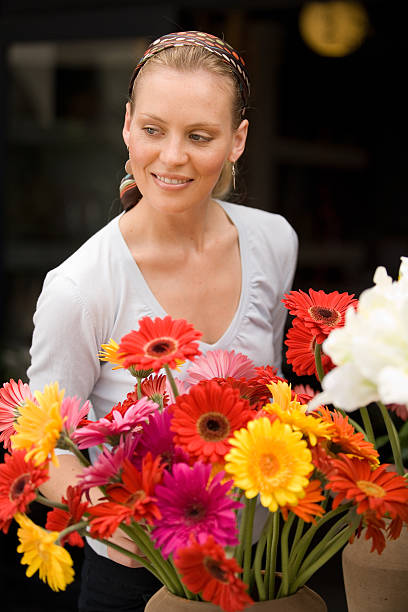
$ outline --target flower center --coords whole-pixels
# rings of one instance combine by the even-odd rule
[[[146,354],[152,357],[160,357],[174,353],[177,348],[176,342],[171,338],[161,337],[163,338],[157,338],[152,341],[146,345],[144,350]]]
[[[372,482],[364,480],[360,480],[355,483],[359,489],[369,496],[382,498],[386,495],[386,491],[380,486]]]
[[[127,503],[128,506],[131,506],[136,503],[145,499],[147,493],[143,490],[139,490],[135,492],[128,498]]]
[[[27,474],[23,474],[14,480],[10,489],[9,497],[13,501],[23,494],[26,485],[30,480],[30,475],[28,472]]]
[[[222,440],[226,438],[230,431],[230,425],[228,419],[223,414],[216,412],[210,412],[202,415],[197,422],[197,430],[199,434],[205,441],[214,442]]]
[[[275,455],[267,454],[262,454],[259,459],[259,466],[261,471],[264,476],[268,477],[272,476],[276,473],[279,468],[279,463]]]
[[[308,312],[310,315],[316,322],[335,327],[340,321],[341,319],[341,314],[337,310],[330,308],[326,308],[319,306],[313,306],[308,309]]]
[[[186,518],[190,520],[190,522],[195,523],[200,521],[204,516],[206,512],[206,508],[202,503],[198,502],[194,502],[186,508]]]
[[[212,577],[221,582],[228,583],[227,575],[225,571],[221,568],[219,564],[216,560],[208,556],[203,559],[203,563],[205,567]]]

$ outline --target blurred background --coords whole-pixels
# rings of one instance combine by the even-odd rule
[[[2,0],[0,8],[0,380],[26,378],[34,309],[46,272],[56,266],[121,210],[117,190],[127,157],[121,134],[128,82],[132,69],[148,44],[161,34],[188,29],[202,30],[222,36],[242,53],[249,67],[252,85],[249,143],[241,163],[236,201],[284,215],[297,231],[300,240],[299,263],[293,288],[358,293],[370,285],[377,265],[384,265],[395,278],[402,255],[408,255],[407,172],[408,119],[403,84],[408,50],[407,23],[402,14],[403,0],[196,0],[172,2],[149,0]],[[78,583],[71,586],[66,593],[55,595],[35,578],[27,580],[16,558],[14,533],[0,541],[6,610],[74,610]],[[314,587],[325,596],[330,612],[346,611],[338,558],[330,575],[319,576]],[[76,560],[79,573],[82,554],[78,551]]]

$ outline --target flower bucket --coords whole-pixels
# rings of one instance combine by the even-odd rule
[[[279,599],[257,602],[250,606],[245,608],[245,612],[259,612],[263,611],[268,612],[327,612],[327,608],[323,599],[314,591],[305,586],[298,590],[295,594]],[[221,612],[221,607],[208,602],[193,601],[173,595],[164,586],[156,592],[148,602],[145,608],[145,612],[163,612],[163,610],[171,610],[171,612]]]
[[[364,531],[359,539],[354,540],[353,544],[347,544],[342,553],[343,571],[347,602],[349,612],[360,612],[365,609],[374,612],[402,612],[407,610],[408,560],[408,529],[404,528],[399,539],[388,541],[384,550],[380,556],[375,552],[370,552],[371,543],[364,538]]]

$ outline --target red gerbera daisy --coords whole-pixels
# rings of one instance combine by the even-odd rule
[[[326,294],[323,290],[315,291],[309,288],[309,294],[302,291],[292,291],[281,300],[289,310],[291,314],[299,318],[315,337],[317,342],[321,344],[333,329],[340,327],[344,325],[345,314],[350,305],[357,309],[358,300],[354,298],[354,294],[340,293],[337,291]]]
[[[46,529],[53,531],[62,531],[68,527],[74,525],[80,521],[84,513],[88,507],[88,501],[81,502],[81,498],[82,494],[81,486],[68,486],[67,491],[67,496],[62,498],[62,502],[68,506],[68,511],[56,508],[47,513]],[[84,542],[78,531],[73,531],[61,540],[61,545],[67,543],[73,546],[84,547]]]
[[[153,460],[150,451],[143,459],[141,472],[126,458],[123,463],[122,483],[106,486],[106,495],[109,501],[100,503],[89,508],[89,512],[92,518],[90,531],[93,536],[107,538],[113,534],[121,522],[130,523],[132,519],[136,521],[143,520],[152,525],[154,520],[162,517],[157,507],[154,492],[155,487],[161,480],[164,467],[159,456]]]
[[[383,464],[373,470],[369,462],[355,458],[350,458],[342,454],[340,459],[332,460],[333,470],[328,474],[329,481],[326,487],[337,494],[332,502],[334,510],[343,500],[351,500],[357,506],[356,510],[359,515],[371,510],[379,520],[388,513],[391,518],[400,516],[404,521],[408,521],[408,484],[403,477],[392,471],[387,471],[388,465]]]
[[[326,407],[320,407],[317,412],[325,422],[331,424],[330,440],[322,440],[320,450],[329,456],[329,461],[340,453],[350,456],[368,460],[372,465],[377,466],[379,462],[379,454],[372,443],[366,440],[363,433],[355,431],[347,416],[342,414],[336,410],[330,410]]]
[[[29,505],[36,497],[36,489],[48,479],[48,469],[46,465],[37,467],[31,460],[25,461],[26,451],[20,450],[16,450],[12,455],[6,454],[4,463],[0,464],[0,527],[6,534],[12,519],[17,512],[24,513]]]
[[[190,394],[178,396],[174,405],[170,408],[173,414],[171,430],[175,432],[174,442],[186,450],[191,456],[206,462],[223,462],[224,456],[231,448],[228,440],[235,430],[246,426],[247,422],[254,417],[254,412],[250,407],[249,402],[240,398],[240,393],[238,389],[234,389],[229,386],[222,386],[213,381],[204,381],[190,389]]]
[[[183,582],[189,590],[196,594],[200,593],[203,599],[221,607],[226,612],[238,612],[254,602],[247,592],[247,586],[236,575],[243,572],[234,558],[228,559],[225,555],[224,549],[215,541],[213,537],[209,536],[204,544],[199,544],[192,536],[190,545],[177,551],[174,562],[181,575]]]
[[[270,393],[264,385],[258,385],[255,379],[248,380],[244,378],[237,379],[230,377],[226,378],[215,378],[212,380],[223,386],[229,386],[232,388],[239,390],[241,399],[248,400],[252,408],[256,410],[260,410],[264,404],[268,402]]]
[[[203,335],[184,319],[173,320],[169,315],[162,319],[158,318],[153,320],[149,317],[145,317],[140,320],[138,331],[133,330],[122,338],[119,347],[119,351],[125,368],[148,369],[158,371],[166,364],[175,369],[180,361],[191,360],[196,356],[201,354],[198,348],[198,340]]]
[[[165,375],[155,375],[145,378],[141,383],[141,390],[144,395],[159,405],[162,409],[168,405],[169,401],[169,396],[166,390],[166,380],[167,380]]]
[[[287,362],[292,365],[293,370],[298,376],[309,375],[314,375],[318,377],[315,362],[315,353],[316,339],[313,335],[310,329],[307,328],[302,321],[294,318],[292,327],[288,330],[285,342],[288,348],[286,355]],[[321,355],[323,368],[325,373],[331,370],[334,366],[330,358],[322,352]]]
[[[322,488],[320,480],[316,479],[310,481],[305,490],[305,497],[299,500],[298,504],[295,506],[287,506],[281,507],[282,515],[286,521],[290,510],[293,512],[303,520],[306,522],[311,522],[316,524],[315,516],[321,517],[325,512],[325,510],[319,502],[323,501],[325,497],[322,493]]]

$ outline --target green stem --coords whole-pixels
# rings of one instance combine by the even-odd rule
[[[267,534],[272,517],[270,515],[267,522],[259,540],[257,544],[256,549],[254,561],[254,571],[255,579],[257,587],[259,601],[266,601],[266,591],[264,582],[262,578],[262,561],[267,539]]]
[[[252,539],[254,518],[257,500],[257,496],[251,499],[246,499],[246,505],[247,511],[245,514],[244,537],[244,549],[243,582],[249,586],[251,569],[252,556]]]
[[[305,555],[314,536],[320,527],[333,518],[338,515],[349,510],[351,503],[350,504],[338,506],[335,510],[331,510],[321,517],[315,524],[311,526],[292,549],[291,558],[293,554],[293,563],[291,563],[291,574],[296,575]]]
[[[382,402],[378,401],[376,402],[380,408],[387,431],[391,446],[393,455],[394,463],[396,467],[396,471],[401,475],[405,473],[403,464],[402,459],[400,443],[397,431],[392,420],[388,411]]]
[[[57,541],[61,544],[62,540],[68,535],[73,532],[78,531],[78,532],[88,526],[88,521],[85,520],[69,526],[65,529],[60,532]]]
[[[307,559],[303,562],[309,565],[319,558],[322,553],[325,549],[327,543],[337,536],[343,528],[347,526],[350,522],[346,515],[333,525],[326,534],[320,542],[318,543],[307,557]]]
[[[137,395],[138,399],[141,399],[142,397],[141,383],[142,379],[138,376],[137,377]]]
[[[66,511],[68,511],[68,506],[59,502],[52,501],[43,496],[38,492],[37,491],[35,500],[45,506],[52,508],[57,508]]]
[[[275,591],[275,581],[277,553],[280,533],[280,512],[278,510],[273,513],[273,519],[269,530],[267,548],[267,556],[265,576],[265,583],[267,590],[267,599],[274,599]]]
[[[315,343],[315,348],[314,353],[316,369],[319,381],[322,382],[323,379],[325,375],[322,363],[322,357],[321,344]]]
[[[175,398],[179,395],[178,389],[171,371],[167,363],[164,366],[168,380],[169,381]]]
[[[294,520],[295,516],[294,512],[290,512],[289,516],[283,527],[282,531],[281,544],[281,566],[282,578],[280,588],[278,594],[278,598],[287,596],[289,588],[289,573],[288,569],[289,549],[289,538],[290,530]]]
[[[144,557],[142,557],[120,546],[109,540],[97,537],[92,536],[88,531],[86,536],[99,542],[131,558],[136,560],[148,569],[151,573],[155,575],[158,580],[164,584],[166,584],[165,582],[159,574],[153,567],[151,563]]]
[[[366,406],[364,406],[360,408],[360,413],[363,421],[365,433],[368,440],[370,442],[374,445],[375,445],[375,437],[371,421],[368,410]]]
[[[64,442],[64,448],[68,449],[69,450],[77,457],[80,462],[84,467],[88,467],[91,465],[90,463],[72,440],[65,434],[63,434]]]
[[[327,547],[323,554],[313,563],[309,565],[307,563],[307,558],[302,566],[296,581],[295,581],[291,590],[294,593],[309,580],[314,573],[321,567],[335,554],[344,546],[355,531],[357,525],[352,524],[337,535],[332,541],[331,545]]]

